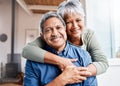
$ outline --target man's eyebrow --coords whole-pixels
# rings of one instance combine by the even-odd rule
[[[45,26],[44,29],[48,28],[52,28],[49,26]]]

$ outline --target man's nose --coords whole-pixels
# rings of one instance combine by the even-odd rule
[[[57,35],[58,34],[58,30],[54,29],[53,28],[52,35]]]

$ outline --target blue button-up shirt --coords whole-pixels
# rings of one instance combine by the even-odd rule
[[[47,84],[57,77],[61,72],[61,70],[55,65],[35,62],[33,61],[27,60],[26,64],[25,71],[24,86],[43,86]],[[62,51],[58,53],[52,48],[51,47],[47,45],[47,46],[44,48],[48,51],[58,55],[64,58],[76,58],[79,60],[73,63],[73,64],[80,67],[80,66],[85,67],[89,65],[92,61],[91,62],[91,58],[87,51],[83,50],[80,48],[71,44],[72,43],[67,42],[66,45],[66,46],[63,51]],[[68,85],[65,86],[97,86],[97,81],[95,76],[91,76],[93,77],[88,77],[87,80],[86,80],[81,83],[79,83]]]

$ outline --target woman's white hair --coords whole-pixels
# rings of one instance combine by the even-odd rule
[[[61,15],[63,19],[64,18],[66,17],[64,16],[75,13],[76,15],[76,13],[79,14],[84,17],[85,15],[84,10],[80,1],[78,0],[65,0],[67,1],[63,1],[58,7],[57,13]]]

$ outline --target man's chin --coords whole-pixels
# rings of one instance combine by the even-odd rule
[[[52,43],[53,47],[58,47],[62,45],[63,44],[57,43],[53,43],[53,45]]]
[[[65,44],[61,44],[60,42],[58,43],[54,43],[52,44],[53,48],[58,48],[64,45]]]

